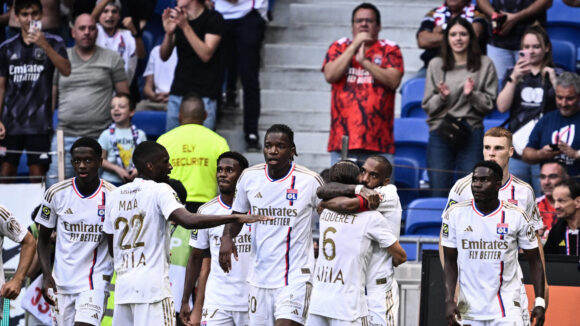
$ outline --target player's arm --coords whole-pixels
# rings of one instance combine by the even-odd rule
[[[219,262],[220,266],[226,273],[230,271],[232,267],[231,261],[231,257],[233,253],[235,259],[238,260],[237,249],[232,239],[238,235],[243,227],[243,223],[230,223],[225,225],[222,237],[221,238],[221,242],[219,256]],[[232,213],[240,213],[235,211]]]
[[[544,267],[540,255],[540,251],[538,247],[533,249],[524,249],[524,252],[529,263],[533,286],[536,299],[534,307],[531,314],[531,322],[537,321],[534,325],[541,326],[544,324],[545,312],[545,302],[544,300],[546,283],[545,282]]]
[[[6,82],[6,77],[0,76],[0,140],[4,139],[6,135],[6,133],[5,128],[1,120],[3,111],[3,105],[5,92]]]
[[[444,263],[445,294],[446,317],[449,322],[449,325],[458,326],[457,318],[461,318],[460,314],[454,299],[458,277],[458,268],[457,261],[458,253],[457,248],[443,247],[445,265]]]
[[[341,196],[326,200],[320,201],[320,207],[344,214],[348,214],[366,211],[373,210],[377,208],[380,202],[378,196],[374,197],[372,201],[368,200],[361,195],[357,195],[354,197],[347,197]]]
[[[113,234],[104,233],[107,239],[108,247],[108,252],[111,257],[114,257],[114,249]]]
[[[546,267],[544,251],[543,246],[541,239],[541,237],[538,232],[537,230],[536,232],[536,237],[542,265],[544,276],[544,297],[546,305],[546,309],[547,309],[549,302],[549,288],[547,280]]]
[[[194,304],[193,312],[192,312],[189,320],[191,325],[195,326],[199,326],[201,321],[202,312],[205,298],[205,290],[211,267],[211,258],[205,257],[202,261],[201,270],[199,276],[196,297]]]
[[[195,214],[188,212],[185,208],[182,207],[175,209],[170,215],[168,219],[187,229],[204,229],[235,222],[243,224],[246,223],[253,223],[259,221],[263,221],[272,220],[272,218],[263,216],[242,214],[236,212],[230,215],[215,215]]]
[[[56,304],[48,294],[48,289],[52,288],[56,294],[56,287],[55,282],[52,276],[51,256],[50,247],[50,238],[54,228],[48,228],[42,225],[39,225],[38,243],[37,250],[41,268],[43,275],[43,282],[42,293],[44,298],[49,304],[54,306]]]
[[[191,311],[189,304],[189,301],[192,296],[194,292],[195,284],[199,277],[202,264],[202,259],[203,250],[196,248],[192,248],[187,264],[186,268],[183,292],[182,297],[181,304],[180,317],[183,323],[187,324],[190,317]],[[199,286],[197,294],[199,297]]]
[[[393,262],[393,266],[396,267],[402,264],[407,261],[407,256],[405,251],[400,244],[399,241],[397,241],[394,243],[386,249],[393,259],[392,262]]]
[[[16,271],[13,278],[4,284],[0,292],[0,296],[7,298],[12,300],[16,298],[20,293],[23,281],[30,266],[34,257],[36,249],[36,242],[34,238],[28,230],[21,244],[21,249],[19,263]]]
[[[388,89],[395,90],[399,85],[403,75],[403,73],[397,69],[392,67],[386,67],[384,68],[378,65],[377,65],[367,58],[361,56],[360,61],[358,61],[361,65],[365,69],[370,72],[370,73],[376,81]]]
[[[321,186],[317,188],[317,195],[320,199],[324,200],[328,200],[337,197],[344,196],[349,197],[353,197],[359,194],[364,198],[373,204],[376,200],[377,206],[381,199],[380,195],[377,191],[368,188],[361,185],[356,185],[344,184],[335,182],[331,182]]]

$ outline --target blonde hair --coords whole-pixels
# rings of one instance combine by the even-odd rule
[[[510,147],[511,145],[512,147],[512,132],[505,128],[501,127],[493,127],[488,130],[484,135],[484,137],[488,136],[489,137],[503,137],[507,139]]]

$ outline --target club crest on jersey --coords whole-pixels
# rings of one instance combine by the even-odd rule
[[[508,224],[506,223],[498,223],[497,226],[497,234],[501,235],[505,235],[508,234]]]
[[[100,218],[101,216],[101,218],[105,216],[105,205],[98,205],[98,211],[97,213]]]
[[[296,189],[287,189],[286,194],[286,200],[288,200],[290,201],[290,205],[293,205],[293,202],[298,199],[298,190]]]
[[[379,55],[375,55],[373,60],[374,64],[375,64],[379,66],[382,64],[382,57]]]

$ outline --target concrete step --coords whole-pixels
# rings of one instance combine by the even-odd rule
[[[309,110],[285,109],[272,109],[266,108],[262,110],[259,121],[259,126],[260,130],[267,130],[271,125],[283,123],[288,125],[296,132],[310,132],[314,130],[322,132],[328,132],[330,127],[330,105],[317,112]],[[228,112],[226,117],[218,119],[217,130],[233,130],[243,124],[243,118],[241,110],[234,112]]]
[[[261,96],[262,106],[265,108],[275,110],[300,109],[307,109],[315,111],[322,111],[327,112],[330,107],[330,87],[325,91],[292,91],[284,89],[277,90],[267,89],[262,89]]]
[[[313,90],[314,91],[330,91],[330,85],[325,80],[322,72],[314,67],[280,67],[272,66],[261,72],[260,77],[261,88],[275,90],[279,89],[297,91]]]
[[[299,154],[315,154],[326,153],[326,148],[328,140],[328,132],[308,131],[310,132],[303,132],[295,133],[295,143]],[[235,129],[226,129],[218,128],[216,133],[218,133],[228,140],[228,143],[231,149],[237,151],[241,151],[245,150],[245,143],[243,131]],[[264,135],[267,128],[260,128],[259,135],[262,143]],[[291,124],[285,121],[281,122],[291,126]]]

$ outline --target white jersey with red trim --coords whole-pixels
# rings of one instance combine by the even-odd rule
[[[237,248],[238,256],[238,260],[232,259],[232,269],[226,274],[219,265],[219,253],[221,242],[221,236],[223,235],[224,225],[206,229],[193,230],[191,236],[189,243],[190,246],[198,249],[210,249],[211,257],[211,267],[207,282],[205,295],[204,306],[209,307],[214,307],[229,311],[248,311],[248,297],[249,287],[247,283],[247,276],[250,262],[251,242],[251,232],[252,224],[245,224],[237,237],[233,240]],[[218,196],[198,208],[198,213],[212,215],[226,215],[231,214],[231,208],[221,200],[221,196]]]
[[[543,227],[542,219],[537,206],[535,194],[532,187],[524,181],[510,174],[509,178],[499,191],[499,199],[509,202],[525,210],[530,217],[531,217],[532,223],[536,231],[541,230]],[[452,205],[459,202],[473,199],[473,196],[471,188],[472,178],[472,173],[457,181],[450,191],[447,204],[446,209]]]
[[[115,304],[144,303],[151,303],[158,302],[166,298],[172,298],[169,276],[170,250],[170,223],[168,219],[171,213],[178,209],[183,207],[177,195],[168,184],[137,178],[132,182],[124,185],[116,189],[111,195],[107,206],[105,223],[103,232],[113,235],[114,264],[117,275],[115,290]]]
[[[320,227],[321,233],[320,254],[316,264],[313,287],[310,303],[309,313],[335,319],[350,321],[369,315],[365,292],[368,265],[373,253],[373,246],[379,246],[383,251],[397,241],[395,235],[389,231],[388,221],[377,211],[370,211],[353,214],[342,214],[329,210],[324,210],[320,216]]]
[[[11,240],[17,243],[21,243],[25,237],[28,232],[26,228],[22,226],[10,211],[4,206],[0,204],[0,249],[4,248],[3,247],[4,237],[6,236]],[[0,252],[0,288],[5,282],[5,278],[3,264],[2,254],[1,249]]]
[[[58,183],[50,187],[45,193],[41,208],[34,221],[44,226],[56,229],[56,243],[53,275],[57,288],[58,293],[67,294],[74,294],[93,289],[104,289],[113,273],[112,260],[108,253],[107,241],[103,233],[103,228],[105,217],[105,209],[109,207],[109,195],[116,187],[101,179],[98,189],[92,194],[87,196],[81,195],[76,186],[75,177]]]
[[[248,212],[273,217],[275,220],[253,223],[251,234],[252,262],[248,279],[251,285],[263,288],[279,288],[287,285],[311,281],[311,272],[314,267],[313,245],[311,223],[312,216],[320,200],[316,197],[316,189],[324,183],[319,175],[302,166],[292,163],[290,171],[283,177],[275,181],[269,177],[266,164],[259,164],[244,170],[237,183],[236,194],[232,210],[238,212]]]
[[[458,301],[458,308],[462,318],[473,320],[487,320],[501,318],[507,316],[521,316],[521,303],[520,292],[522,284],[521,279],[518,275],[518,248],[533,249],[538,247],[534,228],[527,213],[519,207],[505,201],[501,201],[497,209],[486,215],[479,211],[472,200],[458,203],[450,207],[443,215],[441,246],[458,249],[458,279],[460,291]]]

